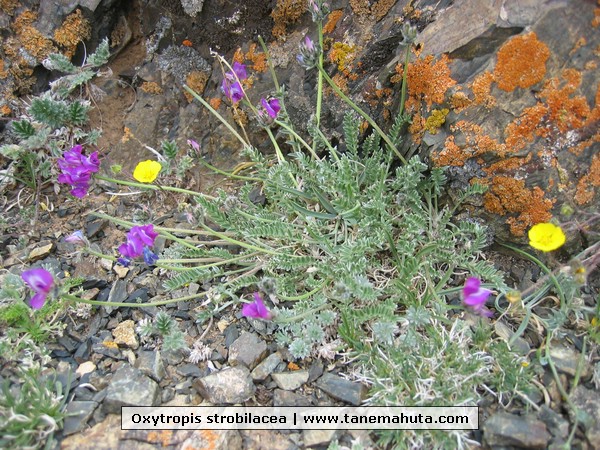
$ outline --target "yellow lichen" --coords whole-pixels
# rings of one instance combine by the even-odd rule
[[[445,123],[446,117],[449,113],[449,109],[445,108],[440,110],[436,109],[433,110],[427,119],[424,126],[425,130],[429,132],[430,134],[434,135],[438,132],[440,127]]]
[[[533,32],[532,32],[512,38],[501,47],[497,55],[497,63],[494,72],[494,79],[500,89],[510,92],[518,87],[523,88],[531,87],[542,80],[546,73],[546,62],[550,55],[550,51],[546,45],[537,39],[537,35]]]
[[[589,172],[580,179],[577,185],[577,188],[575,196],[575,201],[581,205],[588,203],[594,198],[596,188],[600,187],[600,154],[597,154],[593,157]]]
[[[68,16],[63,23],[54,33],[54,41],[64,49],[63,53],[70,59],[73,55],[79,42],[89,39],[91,32],[91,27],[89,21],[83,17],[81,10],[77,9],[76,11]]]
[[[491,182],[490,190],[484,196],[484,206],[487,211],[500,215],[511,214],[506,221],[510,228],[511,233],[517,236],[523,236],[525,231],[533,225],[537,223],[549,221],[552,217],[551,210],[553,203],[551,200],[544,198],[544,192],[537,186],[530,190],[525,185],[525,181],[505,176],[495,176]]]
[[[337,64],[337,67],[340,72],[346,72],[347,70],[351,70],[351,65],[356,55],[356,47],[352,45],[347,44],[340,42],[334,42],[331,49],[329,53],[329,58],[332,63]]]

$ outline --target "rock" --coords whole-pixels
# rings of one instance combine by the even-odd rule
[[[119,448],[119,441],[123,433],[121,430],[121,416],[116,414],[111,414],[105,418],[102,422],[98,423],[88,430],[82,433],[75,434],[67,437],[61,442],[61,450],[113,450]]]
[[[28,256],[28,260],[31,262],[37,261],[45,258],[50,255],[54,247],[54,243],[46,241],[36,244],[36,247],[32,249]]]
[[[279,389],[275,389],[273,395],[273,406],[311,406],[311,401],[306,397],[297,393],[289,391]]]
[[[538,418],[546,424],[547,428],[550,432],[555,438],[566,439],[569,433],[569,421],[562,417],[562,416],[545,405],[542,405],[538,414]]]
[[[323,374],[324,368],[323,363],[319,360],[315,360],[311,365],[309,368],[309,376],[308,383],[311,383],[318,379]]]
[[[309,448],[323,445],[324,447],[331,442],[334,438],[336,436],[337,430],[314,430],[304,430],[302,433],[305,448]]]
[[[114,338],[114,342],[120,345],[124,345],[132,349],[138,349],[139,345],[135,330],[135,323],[131,320],[125,320],[118,325],[112,332]]]
[[[228,348],[239,338],[239,331],[237,326],[233,324],[229,325],[226,325],[222,331],[225,337],[225,347]],[[220,321],[218,323],[219,329],[228,322]]]
[[[208,449],[208,448],[217,450],[221,449],[242,450],[242,439],[239,432],[235,430],[199,430],[193,432],[192,436],[185,440],[178,448],[178,450],[192,449]]]
[[[330,373],[325,373],[317,380],[316,385],[318,387],[333,398],[358,406],[362,401],[366,392],[366,387],[359,383],[352,382]]]
[[[160,389],[157,383],[142,373],[139,369],[127,365],[120,368],[114,375],[108,387],[106,397],[103,406],[105,412],[110,413],[120,413],[120,406],[154,406],[158,405],[160,396]]]
[[[209,402],[215,404],[235,404],[245,402],[254,395],[256,389],[250,376],[248,369],[242,366],[238,366],[222,370],[202,378],[196,379],[193,384],[196,390]]]
[[[138,357],[136,361],[136,367],[146,375],[159,382],[165,377],[166,373],[159,349],[152,351],[142,351],[138,353]]]
[[[507,413],[502,412],[492,415],[483,425],[484,439],[490,447],[499,446],[511,446],[535,449],[543,449],[547,448],[551,436],[548,432],[545,424],[531,416],[519,416]]]
[[[198,378],[206,375],[197,365],[193,364],[185,364],[176,368],[176,372],[180,375],[186,377],[194,377]]]
[[[571,396],[572,401],[580,411],[584,413],[583,423],[585,431],[585,434],[592,448],[596,450],[600,450],[600,393],[596,390],[590,390],[579,384]]]
[[[76,373],[80,375],[81,376],[91,373],[96,370],[96,366],[93,362],[89,361],[88,361],[81,363],[76,370]]]
[[[117,264],[113,266],[113,270],[117,275],[119,279],[124,279],[129,272],[130,269],[119,264]]]
[[[588,378],[591,374],[591,368],[589,363],[586,358],[582,358],[580,353],[575,350],[575,349],[557,344],[559,345],[552,345],[549,352],[558,371],[574,377],[577,371],[577,367],[580,361],[583,364],[581,373],[581,377],[584,379]]]
[[[251,370],[255,368],[258,364],[265,356],[267,352],[267,344],[255,334],[246,332],[243,332],[239,338],[234,342],[229,349],[229,353],[228,362],[233,366],[241,364],[247,367]]]
[[[120,303],[124,302],[127,298],[128,294],[127,293],[127,283],[123,280],[116,280],[113,285],[109,293],[108,302],[113,303]],[[108,314],[112,313],[116,307],[104,306]]]
[[[274,373],[271,375],[273,379],[279,388],[283,390],[292,391],[297,389],[307,382],[309,377],[309,372],[306,370],[299,370],[297,371],[281,373]]]
[[[100,219],[87,223],[85,229],[85,236],[89,239],[93,238],[99,233],[106,228],[110,221],[104,219]]]
[[[89,419],[90,419],[99,403],[92,401],[80,401],[74,400],[67,405],[66,412],[67,415],[64,422],[63,434],[66,436],[82,431],[86,426]]]
[[[270,450],[297,450],[298,448],[289,438],[287,434],[284,434],[278,431],[270,430],[256,430],[248,431],[239,431],[243,439],[243,448],[246,450],[259,450],[268,448]]]
[[[251,373],[252,379],[255,381],[263,381],[276,369],[278,365],[282,363],[281,353],[275,352],[270,355],[257,365]]]

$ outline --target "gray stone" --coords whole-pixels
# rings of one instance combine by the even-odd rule
[[[120,406],[155,406],[159,404],[160,394],[160,390],[159,386],[155,381],[144,375],[142,371],[133,367],[127,365],[120,368],[114,375],[108,387],[106,397],[103,406],[105,412],[110,413],[120,413]]]
[[[138,349],[139,345],[135,330],[135,324],[133,320],[125,320],[117,325],[112,332],[114,338],[114,342],[120,345],[124,345],[132,349]]]
[[[548,432],[545,424],[531,416],[519,416],[502,412],[492,416],[484,423],[483,428],[484,438],[488,445],[492,447],[497,446],[512,446],[535,449],[544,449],[548,446],[551,436]]]
[[[275,389],[273,395],[273,406],[311,406],[311,402],[310,399],[300,394],[293,392],[279,389]]]
[[[193,364],[185,364],[177,367],[176,370],[177,373],[182,376],[187,377],[193,376],[194,377],[201,377],[205,375],[202,371],[197,365]]]
[[[55,245],[51,242],[45,241],[38,244],[32,249],[28,256],[28,260],[31,262],[37,261],[41,259],[46,258],[52,251]]]
[[[63,434],[66,436],[82,431],[86,426],[88,421],[93,414],[98,404],[96,401],[80,401],[74,400],[67,405],[66,412],[67,415],[64,422]]]
[[[358,406],[362,401],[366,392],[366,387],[359,383],[352,382],[331,373],[324,373],[315,384],[326,393],[336,399]]]
[[[566,439],[569,433],[569,421],[562,417],[562,416],[545,405],[542,405],[538,414],[538,418],[545,423],[548,429],[552,435],[556,438]]]
[[[279,388],[284,390],[291,391],[295,390],[299,388],[308,381],[309,376],[309,372],[306,370],[299,370],[297,371],[288,372],[282,373],[274,373],[271,375],[273,379]]]
[[[116,280],[111,288],[108,299],[108,302],[115,303],[121,303],[125,301],[128,297],[127,288],[127,284],[124,280],[118,279],[120,280]],[[108,314],[112,313],[116,308],[111,306],[106,306],[105,308]]]
[[[248,431],[241,431],[240,434],[242,435],[244,447],[245,450],[260,450],[264,449],[275,450],[298,450],[299,446],[294,443],[290,438],[290,434],[284,434],[276,430],[252,430]]]
[[[243,332],[241,336],[233,343],[229,349],[229,354],[228,361],[232,366],[243,365],[247,367],[251,370],[255,368],[258,364],[266,356],[267,350],[267,344],[255,334],[246,332]]]
[[[281,353],[275,352],[270,355],[266,358],[259,364],[255,367],[251,374],[253,381],[263,381],[276,369],[278,365],[282,363]]]
[[[67,437],[61,442],[60,446],[61,450],[113,450],[119,448],[119,441],[124,432],[121,429],[121,415],[113,414],[106,417],[103,421],[98,423],[88,430]]]
[[[243,366],[239,366],[222,370],[202,378],[196,379],[193,384],[196,390],[209,402],[215,404],[232,404],[241,403],[247,400],[253,396],[256,389],[252,381],[249,370]]]
[[[572,348],[559,345],[552,345],[549,352],[558,371],[574,377],[577,372],[577,367],[581,360],[582,366],[581,377],[585,379],[591,375],[591,368],[589,363],[584,357],[582,358],[580,353]]]
[[[315,446],[326,445],[330,443],[334,438],[336,436],[337,430],[304,430],[302,434],[305,448],[310,448]]]
[[[600,449],[600,393],[596,390],[590,390],[579,384],[571,396],[572,401],[580,411],[584,413],[583,422],[586,437],[593,449],[598,450]]]
[[[136,361],[135,367],[142,371],[146,375],[158,382],[164,378],[166,373],[159,349],[153,351],[142,351],[138,353],[138,357]]]

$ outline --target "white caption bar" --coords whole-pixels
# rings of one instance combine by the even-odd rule
[[[248,430],[369,430],[398,430],[402,429],[419,430],[429,429],[448,430],[467,430],[478,429],[478,407],[354,407],[260,407],[215,406],[211,407],[122,407],[122,429],[127,430],[225,430],[229,429]]]

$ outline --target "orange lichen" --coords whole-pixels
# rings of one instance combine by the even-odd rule
[[[420,112],[416,112],[412,118],[411,124],[408,128],[409,133],[410,133],[413,140],[417,145],[420,143],[425,132],[426,120],[421,114]]]
[[[89,22],[82,14],[81,10],[77,9],[76,11],[68,16],[63,23],[54,33],[54,41],[59,45],[64,48],[64,53],[68,58],[72,57],[79,42],[89,39],[91,32],[91,27]]]
[[[521,115],[508,124],[505,130],[505,142],[507,146],[513,153],[521,150],[529,143],[535,139],[535,134],[539,135],[541,131],[539,127],[544,117],[548,112],[548,108],[541,104],[525,109]]]
[[[209,102],[210,105],[213,109],[218,110],[221,105],[222,101],[222,99],[220,98],[214,97],[210,99]]]
[[[409,97],[406,103],[407,110],[415,111],[421,101],[426,102],[428,112],[434,103],[439,104],[443,103],[445,99],[445,95],[448,89],[456,84],[455,80],[451,78],[451,72],[448,66],[449,60],[447,55],[443,55],[438,61],[434,61],[433,55],[429,55],[423,59],[419,59],[408,65],[407,81]],[[391,81],[397,83],[402,81],[403,69],[402,64],[396,65],[396,74],[392,77]]]
[[[15,9],[19,6],[19,2],[16,0],[0,0],[0,10],[1,10],[5,13],[12,16],[13,13]]]
[[[464,134],[468,145],[473,148],[473,156],[479,156],[488,153],[492,153],[500,157],[504,157],[508,151],[505,144],[500,143],[486,134],[481,126],[464,120],[462,120],[455,123],[451,128],[452,131],[462,131]]]
[[[324,34],[328,34],[332,33],[336,26],[338,22],[341,18],[343,14],[343,10],[335,10],[330,13],[327,21],[323,27],[323,32]]]
[[[497,63],[494,72],[494,78],[499,88],[508,92],[512,92],[516,87],[525,88],[530,87],[541,81],[544,77],[546,73],[546,62],[550,55],[550,51],[546,45],[537,39],[537,35],[533,32],[532,32],[512,38],[501,47],[497,55]]]
[[[38,61],[42,61],[44,59],[51,53],[57,51],[51,40],[42,35],[43,34],[32,25],[37,19],[37,14],[29,10],[26,10],[16,17],[12,25],[18,40],[24,49]]]
[[[600,154],[597,154],[593,157],[589,172],[579,180],[575,196],[575,201],[581,205],[588,203],[594,198],[596,188],[600,187]]]
[[[572,55],[578,50],[582,47],[586,45],[587,43],[586,39],[584,37],[580,37],[582,38],[578,39],[573,48],[570,52],[569,54],[570,56]]]
[[[2,105],[0,108],[0,116],[4,117],[9,116],[13,113],[12,112],[11,108],[7,105]]]
[[[252,43],[249,48],[248,52],[245,55],[245,59],[252,62],[251,68],[256,72],[266,72],[268,68],[267,63],[267,59],[265,53],[256,53],[257,45],[256,43]]]
[[[193,71],[186,76],[186,85],[190,87],[193,91],[200,95],[204,92],[209,76],[208,72],[197,71]],[[192,102],[194,98],[190,93],[186,92],[184,94],[188,102]]]
[[[551,210],[553,203],[551,200],[544,198],[544,192],[537,186],[530,190],[525,187],[525,181],[505,176],[495,176],[491,182],[490,190],[484,196],[484,206],[487,211],[500,215],[509,214],[513,214],[506,221],[510,228],[511,233],[517,236],[522,236],[527,229],[536,223],[547,222],[552,217]]]
[[[466,94],[460,91],[458,91],[451,95],[450,100],[450,104],[455,112],[458,113],[460,112],[472,104],[472,102]]]
[[[474,102],[477,104],[481,104],[489,108],[496,104],[496,99],[490,94],[491,90],[491,85],[494,80],[494,76],[490,71],[485,71],[474,79],[471,88],[474,95]]]
[[[560,81],[556,78],[552,78],[546,82],[543,89],[540,93],[540,97],[544,100],[548,107],[549,120],[558,128],[560,132],[565,133],[570,130],[581,128],[590,115],[591,111],[585,97],[581,96],[577,96],[571,97],[580,85],[581,81],[581,73],[574,69],[567,69],[562,72],[562,77],[565,81],[564,86],[560,88]]]
[[[129,141],[130,139],[135,138],[135,137],[130,128],[128,127],[124,127],[124,133],[121,139],[121,143],[125,143]]]
[[[163,91],[159,84],[155,82],[143,82],[140,87],[141,90],[147,93],[154,94],[161,94]]]
[[[451,135],[446,138],[444,147],[438,154],[432,154],[432,160],[435,166],[439,167],[448,166],[459,167],[463,166],[468,159],[473,156],[472,152],[467,149],[461,149],[455,142],[455,136]]]
[[[596,28],[597,27],[600,25],[600,8],[595,8],[594,11],[594,17],[591,23],[592,27]]]
[[[306,10],[307,6],[305,0],[277,0],[276,6],[270,14],[274,21],[274,26],[272,30],[273,37],[282,38],[286,32],[286,26],[296,22]]]
[[[532,155],[528,154],[525,158],[514,157],[505,159],[492,164],[482,169],[489,175],[501,173],[511,173],[522,167],[531,161]]]
[[[147,440],[152,444],[156,444],[160,443],[164,447],[166,447],[173,444],[172,440],[174,433],[172,430],[162,430],[160,431],[150,431],[147,436]]]
[[[0,79],[4,79],[8,76],[9,72],[5,69],[5,63],[4,61],[0,59]]]
[[[377,21],[381,20],[389,11],[393,7],[397,0],[379,0],[371,6],[369,0],[350,0],[350,4],[354,13],[360,16],[373,15]]]
[[[348,91],[348,78],[342,74],[340,73],[336,73],[332,78],[332,79],[336,85],[343,93],[347,93]]]

